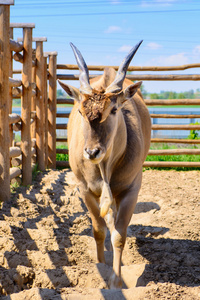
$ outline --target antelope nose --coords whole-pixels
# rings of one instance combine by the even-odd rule
[[[98,148],[93,149],[85,148],[85,151],[87,155],[88,159],[95,159],[98,155],[100,153],[100,149]]]

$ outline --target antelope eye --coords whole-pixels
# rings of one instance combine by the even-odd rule
[[[115,107],[113,107],[111,111],[111,114],[115,115],[117,111],[117,108]]]

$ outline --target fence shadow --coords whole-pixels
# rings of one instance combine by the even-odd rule
[[[81,202],[82,212],[73,213],[70,217],[64,216],[61,219],[56,212],[56,209],[59,209],[64,205],[61,197],[65,195],[64,185],[67,185],[63,178],[69,170],[60,173],[57,179],[51,185],[50,190],[45,190],[53,204],[47,206],[41,196],[44,185],[43,177],[49,172],[39,173],[31,189],[23,187],[17,188],[16,192],[12,197],[11,201],[5,202],[0,211],[0,220],[5,221],[9,218],[19,217],[18,225],[9,222],[9,235],[12,242],[10,246],[11,249],[4,252],[4,261],[6,258],[7,267],[0,267],[0,285],[2,286],[0,293],[7,294],[12,294],[31,287],[36,274],[21,274],[26,271],[31,273],[35,269],[38,252],[42,252],[43,258],[38,257],[44,265],[43,268],[44,275],[49,279],[51,288],[61,288],[70,286],[71,282],[63,268],[65,266],[72,266],[77,263],[69,260],[65,248],[69,248],[73,246],[70,239],[70,228],[76,218],[85,215],[86,209],[85,205]],[[48,224],[49,217],[49,226],[52,226],[53,233],[53,237],[43,236],[45,228]],[[41,242],[34,238],[34,234],[40,234],[36,231],[44,226],[43,232],[41,232]],[[57,250],[51,248],[51,239],[55,238],[55,240]],[[23,199],[28,199],[30,207],[26,207],[26,201]],[[88,233],[88,229],[84,229],[80,234]],[[24,212],[17,210],[24,205]],[[41,259],[49,261],[47,265]],[[41,299],[44,294],[41,288]],[[20,272],[21,265],[24,271]],[[56,193],[58,189],[59,184],[59,194]],[[21,202],[18,206],[19,197]],[[51,264],[51,268],[47,267]]]
[[[199,265],[200,259],[200,241],[196,241],[185,239],[161,238],[156,238],[156,234],[164,234],[169,229],[160,227],[136,225],[131,225],[130,227],[136,239],[137,252],[150,262],[147,264],[143,273],[138,279],[137,286],[146,286],[149,282],[162,283],[167,282],[174,283],[178,285],[191,287],[200,285],[200,276],[199,278],[200,269]]]

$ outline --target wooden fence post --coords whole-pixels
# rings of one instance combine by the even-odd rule
[[[44,136],[44,140],[45,158],[45,168],[47,168],[48,164],[48,101],[47,84],[47,57],[48,56],[44,55],[44,129],[45,133]]]
[[[56,116],[57,96],[57,79],[56,70],[57,56],[57,52],[53,52],[49,54],[49,96],[48,117],[48,167],[52,168],[56,168]]]
[[[30,129],[31,109],[32,85],[32,27],[23,28],[23,44],[24,48],[23,53],[23,60],[22,79],[23,87],[21,109],[22,128],[21,133],[21,139],[22,161],[22,181],[23,185],[31,184],[32,180],[31,154],[31,138]]]
[[[9,73],[10,51],[9,26],[10,22],[10,5],[14,5],[14,1],[7,1],[7,5],[3,5],[6,1],[0,1],[0,201],[4,201],[9,200],[10,196],[10,177],[9,170],[10,166],[9,151],[9,121],[8,117],[9,109]]]
[[[36,137],[36,119],[31,125],[31,139],[35,139]],[[36,97],[37,96],[33,95],[31,101],[31,112],[36,111]],[[36,65],[32,66],[32,82],[35,83],[36,83],[36,66],[34,66]]]
[[[36,98],[36,146],[37,158],[38,168],[41,172],[45,170],[45,161],[44,140],[44,67],[43,46],[43,42],[47,40],[46,38],[34,38],[33,41],[36,41],[36,87],[37,91]]]

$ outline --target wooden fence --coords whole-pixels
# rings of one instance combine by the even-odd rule
[[[43,44],[48,40],[44,37],[33,37],[32,34],[35,25],[31,23],[10,23],[10,5],[14,5],[14,0],[0,0],[0,201],[4,201],[10,199],[10,181],[14,178],[22,178],[22,185],[30,185],[32,181],[32,168],[36,163],[39,170],[43,171],[47,168],[56,168],[56,166],[69,167],[68,162],[56,162],[56,153],[68,153],[67,149],[56,149],[56,142],[67,143],[67,135],[63,138],[56,137],[56,129],[67,129],[67,122],[56,124],[56,118],[68,118],[70,113],[56,113],[57,104],[73,104],[73,100],[69,99],[56,99],[57,89],[56,79],[69,80],[79,80],[78,71],[76,75],[57,74],[57,70],[78,70],[77,65],[57,65],[57,52],[52,52],[44,53],[43,48]],[[127,75],[127,78],[134,80],[200,80],[200,75]],[[162,105],[166,106],[173,105],[200,105],[200,99],[156,100],[145,99],[147,106],[153,106]],[[165,71],[184,70],[190,68],[199,68],[200,64],[193,64],[184,66],[164,67],[129,67],[128,71]],[[150,150],[148,155],[155,155],[190,154],[195,155],[200,154],[200,149],[176,149],[172,150]],[[192,167],[200,167],[200,162],[145,162],[143,166],[158,167],[162,166],[167,167],[179,166]],[[165,125],[153,124],[152,130],[200,130],[200,125]],[[199,144],[200,140],[166,139],[151,138],[152,143],[172,143]],[[200,115],[152,114],[151,118],[200,118]],[[21,115],[12,112],[12,101],[17,98],[21,98]],[[22,28],[23,34],[23,38],[13,40],[15,28]],[[102,71],[106,66],[88,66],[89,70],[96,71]],[[21,131],[21,141],[16,142],[14,136],[15,131]],[[20,63],[23,67],[18,70],[13,70],[13,61]],[[89,75],[92,78],[97,75]],[[114,66],[115,70],[119,67]]]
[[[127,75],[127,78],[131,80],[154,81],[161,81],[194,80],[200,80],[200,75],[151,75]],[[161,99],[145,99],[145,102],[148,107],[153,106],[161,106],[165,107],[182,105],[186,107],[190,105],[198,105],[200,109],[200,99]],[[200,68],[200,64],[188,64],[188,65],[165,67],[148,66],[150,67],[130,66],[127,71],[178,71],[193,68]],[[167,161],[146,161],[144,164],[145,167],[200,167],[200,162],[185,162],[179,161],[175,162]],[[149,155],[181,155],[183,154],[200,155],[200,149],[184,149],[151,150],[149,151]],[[152,124],[152,130],[200,130],[200,125],[168,125]],[[183,139],[155,138],[152,137],[151,143],[170,143],[187,145],[190,144],[200,144],[200,140]],[[196,119],[200,118],[200,114],[179,115],[174,113],[166,114],[151,114],[151,118],[154,119],[160,118],[165,119],[171,118],[172,119]],[[79,74],[61,74],[57,74],[57,78],[63,80],[79,80]],[[65,64],[57,64],[57,70],[78,70],[77,65]],[[103,71],[106,66],[88,66],[89,71]],[[57,99],[57,104],[72,104],[74,100],[68,99]],[[65,122],[64,124],[57,124],[56,129],[67,129],[67,126]],[[67,167],[69,162],[57,162],[57,166]],[[67,149],[57,149],[57,153],[62,153],[66,154],[68,153]],[[67,138],[57,138],[56,142],[67,142]],[[66,114],[57,114],[57,118],[65,118],[69,116]],[[117,71],[118,66],[111,66]],[[98,75],[90,75],[91,79]]]
[[[56,115],[56,62],[57,52],[43,53],[43,43],[48,40],[43,37],[33,38],[32,32],[35,25],[31,23],[10,23],[10,5],[14,5],[13,0],[7,0],[5,1],[0,1],[0,101],[0,201],[4,201],[10,199],[10,181],[15,178],[22,177],[22,185],[29,185],[32,181],[32,168],[36,162],[39,170],[43,171],[48,167],[56,167],[56,155],[55,146],[56,144],[54,126]],[[21,98],[21,115],[12,112],[12,101],[17,98]],[[17,41],[13,40],[14,32],[14,28],[22,28],[23,34],[23,38],[19,38]],[[16,142],[14,136],[16,131],[21,131],[21,142]],[[23,66],[18,70],[13,70],[13,61],[15,60]],[[49,58],[48,69],[47,68],[47,58]]]

